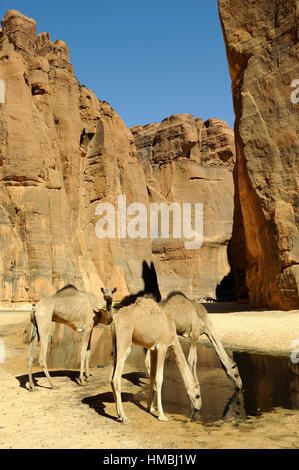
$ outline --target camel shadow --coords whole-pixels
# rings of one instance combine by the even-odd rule
[[[105,410],[107,403],[115,403],[114,397],[112,392],[105,392],[99,394],[83,398],[81,401],[84,404],[86,404],[98,414],[114,421],[120,422],[118,418],[109,414]],[[136,400],[136,396],[133,393],[121,392],[122,402],[130,402],[135,404],[136,406],[144,411],[149,412],[140,402]]]
[[[155,267],[152,261],[150,265],[144,260],[142,264],[142,277],[144,284],[144,289],[135,294],[130,294],[126,296],[121,300],[119,304],[119,308],[133,304],[139,297],[143,297],[149,295],[153,297],[157,302],[160,302],[162,297],[159,288],[157,275]]]
[[[139,386],[141,387],[145,385],[145,383],[140,381],[141,378],[149,378],[146,376],[148,375],[143,372],[133,372],[129,373],[126,373],[122,375],[122,379],[123,378],[129,381],[134,385]]]
[[[79,371],[69,370],[61,370],[59,371],[51,371],[51,377],[68,377],[70,380],[78,385],[79,373]],[[50,387],[48,386],[39,385],[37,382],[38,377],[39,378],[45,378],[45,374],[41,371],[42,372],[36,372],[32,374],[32,377],[34,385],[39,388],[46,388],[50,389]],[[29,377],[28,374],[26,374],[18,376],[15,378],[19,381],[20,387],[29,390],[29,388],[25,386],[27,385],[25,384],[29,382]]]

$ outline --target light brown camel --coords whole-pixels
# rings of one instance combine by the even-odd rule
[[[161,390],[163,379],[164,362],[167,350],[170,349],[174,356],[185,385],[187,393],[191,402],[194,411],[200,409],[202,404],[201,400],[199,384],[194,378],[189,368],[176,333],[175,323],[167,311],[163,311],[153,299],[144,297],[136,300],[134,304],[121,308],[115,316],[111,326],[114,338],[115,350],[114,362],[111,379],[111,383],[119,419],[124,423],[128,423],[129,421],[124,412],[121,397],[121,378],[125,361],[131,349],[132,343],[141,346],[150,350],[151,361],[150,380],[150,389],[147,406],[150,412],[155,411],[152,405],[153,399],[153,389],[156,385],[159,420],[164,421],[168,420],[163,411],[161,397]]]
[[[189,299],[181,292],[171,292],[164,301],[159,302],[159,306],[166,312],[171,315],[175,322],[177,334],[186,338],[189,338],[191,343],[189,351],[188,360],[189,365],[193,373],[195,379],[197,380],[197,374],[196,370],[197,360],[197,343],[200,335],[204,334],[209,338],[224,369],[228,377],[234,384],[237,389],[242,389],[242,382],[237,365],[228,355],[224,349],[220,339],[215,331],[212,323],[208,317],[207,311],[203,305]],[[149,374],[150,366],[150,357],[147,352],[145,363]]]
[[[67,285],[58,291],[53,295],[47,297],[43,297],[34,307],[31,316],[31,336],[29,352],[27,361],[29,370],[29,390],[35,390],[34,384],[32,378],[32,368],[34,349],[39,339],[40,347],[39,362],[49,382],[51,388],[54,388],[46,363],[48,340],[51,331],[52,321],[66,325],[78,332],[83,334],[80,357],[81,361],[80,366],[80,370],[79,385],[86,385],[86,380],[84,376],[84,365],[86,370],[86,379],[90,376],[89,369],[90,347],[91,334],[94,327],[99,323],[106,325],[112,322],[112,297],[116,289],[102,289],[106,303],[106,311],[103,307],[103,300],[92,294],[80,291],[72,285]]]
[[[106,288],[104,289],[102,286],[101,291],[103,294],[104,299],[106,303],[106,311],[108,315],[110,322],[112,321],[115,313],[114,311],[113,304],[113,295],[117,290],[116,286],[114,289]]]

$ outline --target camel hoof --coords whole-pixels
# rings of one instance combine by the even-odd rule
[[[30,392],[37,392],[37,388],[35,387],[29,387],[28,390]]]
[[[166,422],[171,420],[167,417],[163,415],[164,416],[160,416],[159,415],[158,420]]]
[[[125,417],[126,418],[120,418],[120,420],[122,423],[123,424],[130,424],[132,422],[129,418]]]
[[[153,406],[151,406],[149,410],[151,414],[152,413],[156,411],[156,408]]]
[[[87,385],[86,384],[86,379],[83,375],[83,377],[79,377],[77,380],[78,385],[83,386]]]

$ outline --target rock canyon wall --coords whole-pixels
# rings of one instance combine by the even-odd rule
[[[101,101],[75,78],[66,44],[62,41],[51,42],[49,33],[36,34],[36,22],[14,10],[9,10],[3,20],[0,38],[0,79],[5,85],[5,100],[0,105],[0,299],[2,303],[35,301],[68,283],[97,294],[102,286],[118,286],[118,297],[144,289],[144,269],[153,262],[162,295],[174,289],[180,289],[193,296],[215,296],[216,286],[230,270],[227,258],[227,250],[232,231],[234,189],[232,173],[235,157],[233,132],[225,122],[214,119],[205,122],[190,115],[176,115],[165,119],[160,123],[129,129],[108,103]],[[180,239],[122,238],[99,239],[94,230],[99,217],[94,213],[99,202],[109,202],[115,206],[119,194],[126,195],[127,203],[140,202],[148,209],[151,202],[202,202],[204,206],[204,240],[202,249],[186,250]]]
[[[298,136],[299,132],[299,105],[298,100],[291,99],[293,81],[299,79],[298,19],[299,11],[297,0],[218,0],[221,19],[232,83],[232,88],[236,118],[235,129],[237,158],[234,176],[236,185],[234,226],[232,242],[233,261],[239,295],[245,297],[248,291],[251,305],[286,309],[299,308],[299,190],[298,186],[299,162]]]
[[[193,204],[203,202],[203,246],[199,249],[185,249],[183,239],[153,239],[152,248],[153,260],[159,276],[159,284],[163,293],[173,290],[173,286],[179,286],[183,292],[196,294],[198,297],[206,295],[215,297],[215,288],[230,271],[227,254],[228,246],[232,230],[233,206],[233,184],[232,173],[235,157],[233,132],[226,123],[217,119],[211,119],[205,122],[190,115],[186,114],[172,116],[163,120],[160,124],[151,124],[145,127],[137,126],[131,128],[135,139],[139,160],[145,174],[150,202],[170,204],[174,202],[184,203],[189,201]]]

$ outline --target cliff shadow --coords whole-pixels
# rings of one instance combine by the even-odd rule
[[[238,298],[236,286],[236,282],[233,270],[233,263],[231,251],[231,238],[227,247],[227,257],[230,267],[230,272],[225,276],[223,278],[220,283],[217,284],[216,291],[216,300],[219,302],[234,302],[238,300]]]

